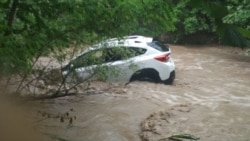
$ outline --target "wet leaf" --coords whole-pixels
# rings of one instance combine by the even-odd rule
[[[190,134],[184,134],[186,133],[182,134],[176,134],[169,137],[170,140],[178,141],[182,141],[182,139],[187,139],[194,140],[195,141],[201,139],[195,136]]]
[[[64,122],[64,119],[62,115],[60,118],[60,122]]]
[[[42,113],[42,117],[44,117],[48,114],[45,112],[44,112]]]
[[[65,114],[68,118],[69,114],[67,111]]]
[[[73,122],[73,118],[71,117],[69,121],[69,124],[72,124]]]

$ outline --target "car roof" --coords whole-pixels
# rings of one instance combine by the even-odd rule
[[[137,43],[140,42],[148,43],[153,41],[153,38],[152,37],[148,37],[139,35],[134,35],[130,36],[125,36],[121,38],[113,38],[106,41],[124,41],[131,42],[136,41]]]
[[[147,43],[149,43],[153,41],[153,39],[152,37],[148,37],[139,35],[133,35],[131,36],[126,36],[119,38],[114,38],[108,39],[90,47],[73,58],[76,58],[84,54],[87,52],[94,50],[103,48],[108,47],[106,48],[115,47],[135,47],[146,48],[148,47]]]
[[[98,44],[93,46],[94,48],[111,47],[119,46],[122,47],[122,46],[129,47],[141,47],[145,48],[147,47],[147,43],[149,43],[153,41],[153,38],[152,37],[148,37],[137,35],[133,35],[131,36],[126,36],[119,38],[112,38],[104,41]]]

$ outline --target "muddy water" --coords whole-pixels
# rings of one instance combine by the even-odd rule
[[[109,141],[133,141],[148,140],[153,141],[164,140],[173,134],[184,133],[188,133],[197,136],[203,141],[246,141],[250,140],[250,57],[243,56],[241,50],[225,47],[194,47],[174,46],[171,47],[176,65],[176,81],[174,85],[170,86],[145,82],[135,82],[123,87],[117,87],[107,90],[103,88],[108,84],[94,83],[93,88],[96,92],[85,94],[81,94],[49,100],[36,101],[33,106],[34,112],[37,110],[45,111],[49,113],[62,113],[72,108],[75,110],[69,116],[76,116],[76,120],[73,120],[73,124],[69,125],[66,118],[62,124],[59,119],[48,119],[37,122],[37,129],[56,140],[92,141],[96,140]],[[37,120],[44,119],[40,116],[35,116]]]

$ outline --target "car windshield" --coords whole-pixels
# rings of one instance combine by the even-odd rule
[[[79,56],[75,59],[70,62],[70,65],[71,63],[74,67],[75,68],[83,67],[87,66],[100,64],[104,62],[102,55],[103,57],[103,50],[101,49],[97,50],[94,50],[81,55],[82,56]]]
[[[169,51],[169,49],[167,45],[165,45],[159,41],[154,41],[146,44],[150,45],[149,46],[153,48],[163,52],[168,51]]]

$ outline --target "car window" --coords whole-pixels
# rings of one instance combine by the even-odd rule
[[[128,48],[132,51],[130,52],[133,52],[133,56],[136,56],[144,54],[146,51],[147,50],[143,48],[133,47]]]
[[[111,48],[105,48],[91,51],[84,54],[71,61],[69,65],[73,65],[73,68],[85,67],[88,66],[101,64],[111,62],[128,59],[145,53],[146,51],[146,49],[134,47],[113,47]]]
[[[133,47],[112,47],[114,48],[110,48],[106,49],[104,54],[105,58],[105,62],[110,62],[122,60],[128,59],[145,53],[146,51],[146,49]]]
[[[100,50],[96,50],[88,52],[78,57],[69,63],[72,64],[74,68],[84,67],[87,66],[100,64],[104,62],[103,57],[103,49],[98,49]]]
[[[164,52],[165,51],[169,51],[168,45],[166,45],[162,43],[159,41],[154,41],[146,44],[150,45],[149,46],[160,51]]]
[[[104,54],[105,62],[111,62],[115,61],[122,60],[123,56],[122,58],[123,54],[122,56],[122,49],[121,49],[117,47],[112,47],[114,48],[109,48],[105,49]]]

